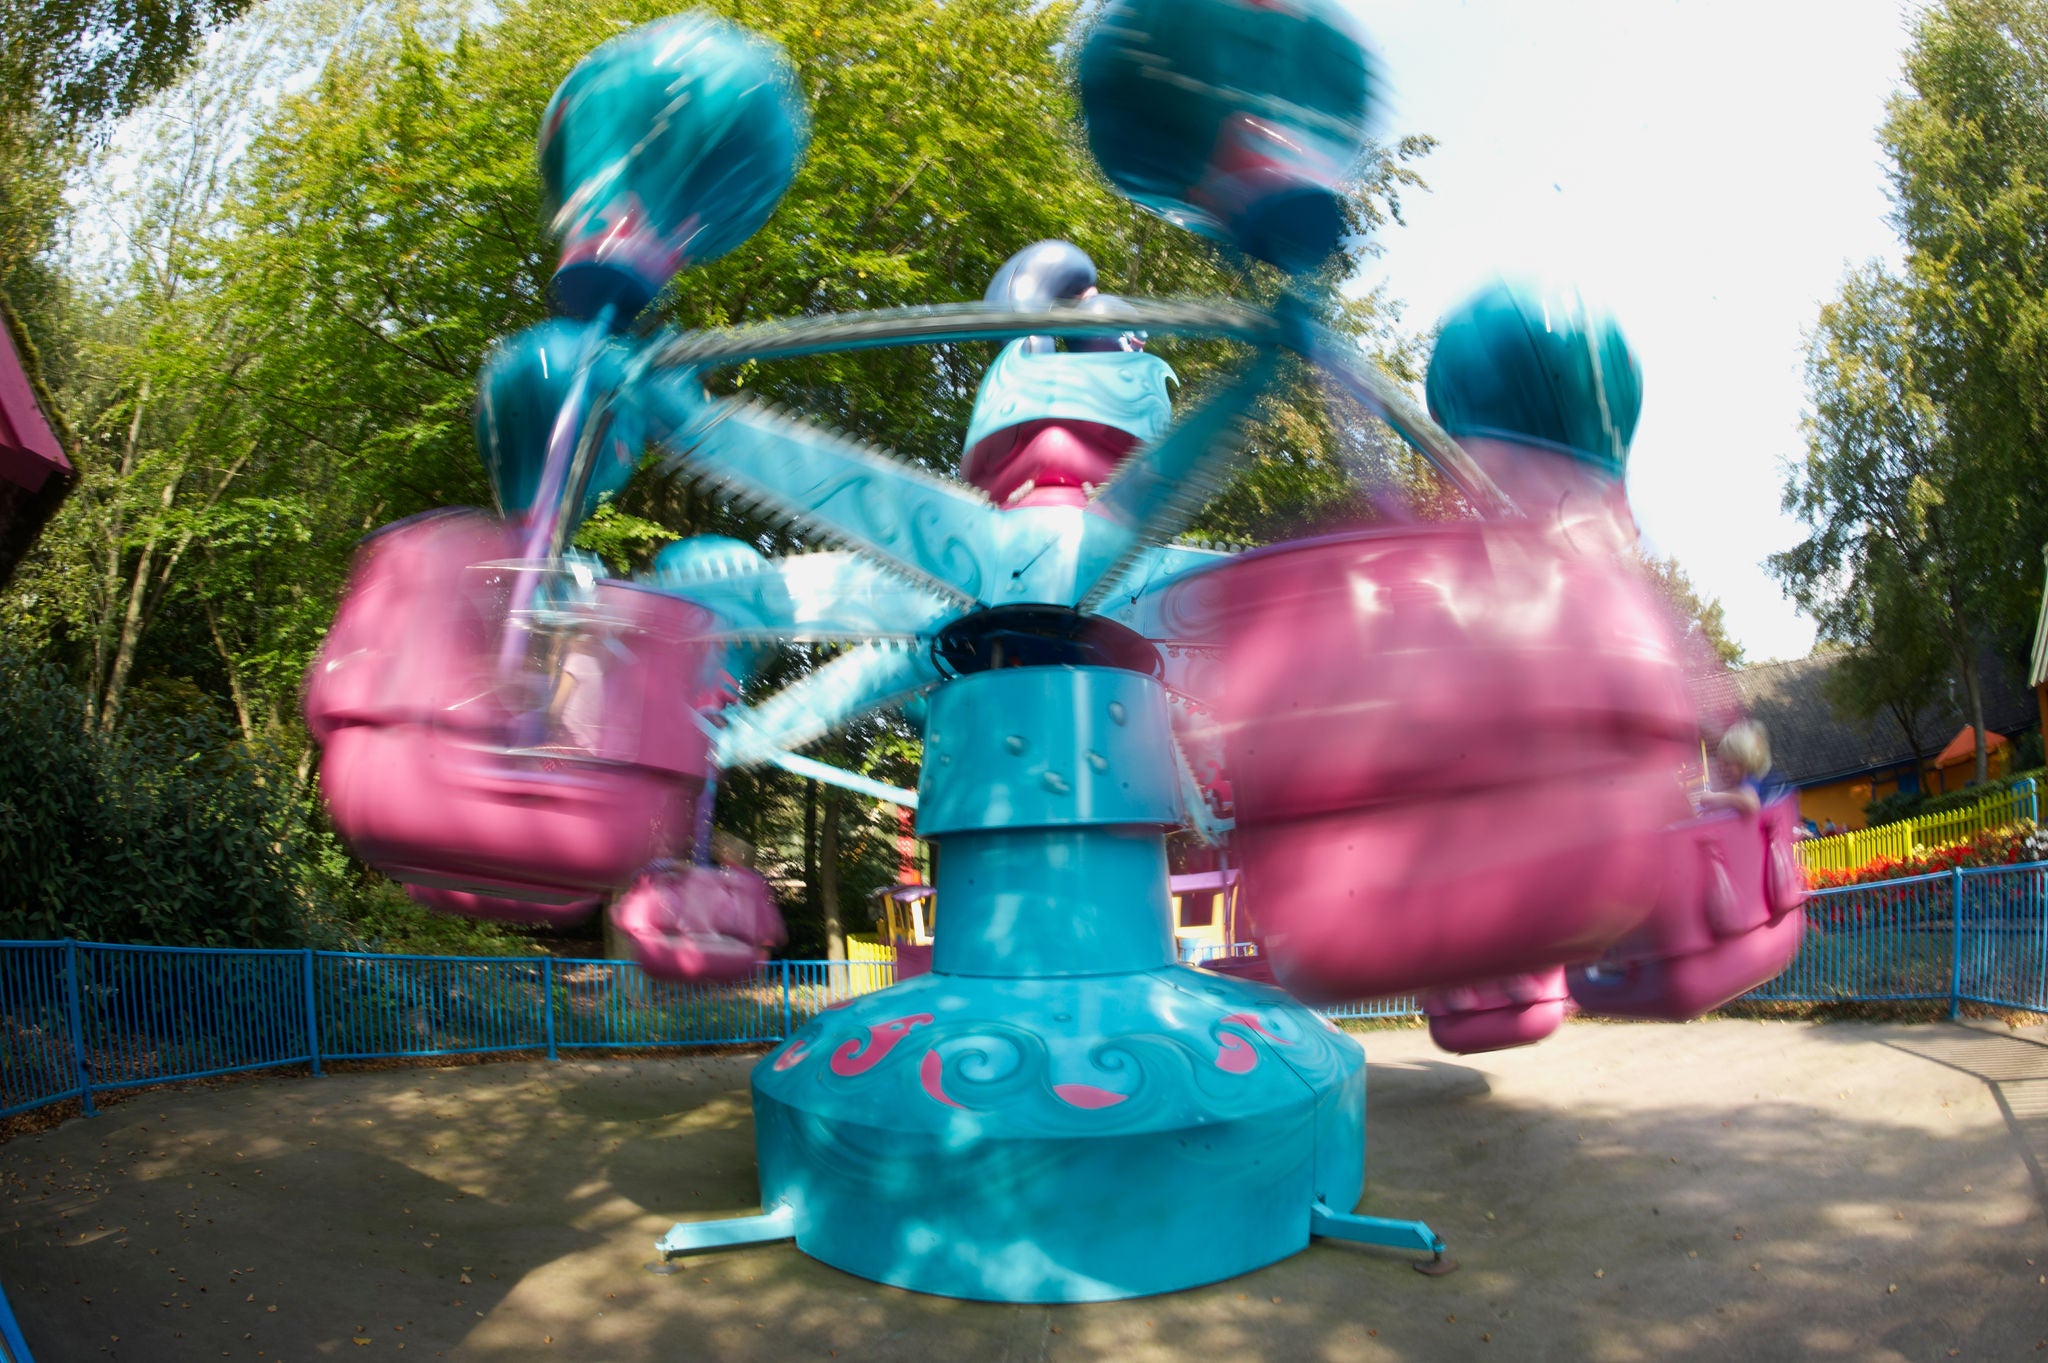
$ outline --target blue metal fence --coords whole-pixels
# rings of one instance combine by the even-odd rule
[[[1944,1000],[1950,998],[1956,941],[1953,905],[1958,875],[1951,871],[1814,893],[1807,905],[1808,930],[1797,956],[1784,973],[1746,997],[1758,1001],[1788,1002]]]
[[[1986,871],[1975,870],[1956,873],[1958,911],[1950,991],[1953,1003],[1971,1002],[2048,1012],[2048,864]]]
[[[4,1292],[0,1290],[0,1363],[33,1363],[25,1341]]]
[[[61,1100],[87,1095],[80,1047],[75,979],[77,949],[68,943],[19,943],[0,950],[0,1117]]]
[[[78,1097],[91,1112],[93,1092],[291,1064],[392,1057],[577,1050],[764,1042],[785,1037],[832,1003],[891,984],[895,968],[887,962],[774,961],[749,980],[715,985],[682,985],[651,979],[632,963],[606,960],[424,957],[301,951],[248,951],[0,941],[0,1117]],[[1947,872],[1817,893],[1808,904],[1808,931],[1790,968],[1746,999],[1785,1002],[1946,1000],[1952,1012],[1966,1002],[2048,1012],[2048,863]],[[1413,1017],[1417,1001],[1404,997],[1332,1006],[1329,1017],[1355,1019]],[[28,1357],[4,1297],[0,1294],[0,1360]]]
[[[545,1049],[547,1042],[546,962],[528,958],[391,956],[323,952],[312,954],[317,1049],[323,1060],[470,1054]]]
[[[86,1084],[94,1091],[158,1083],[164,1074],[220,1074],[306,1061],[311,1054],[302,1007],[302,953],[294,951],[243,951],[79,944],[75,947],[77,1000]]]
[[[890,984],[894,966],[880,962],[775,961],[747,981],[685,986],[651,979],[630,962],[541,958],[454,958],[298,951],[242,951],[38,942],[0,943],[0,1117],[77,1097],[90,1106],[94,1092],[284,1065],[393,1057],[606,1049],[766,1042],[785,1037],[834,1002]],[[1942,873],[1818,893],[1808,904],[1809,929],[1796,960],[1780,977],[1745,997],[1756,1002],[1945,1001],[2048,1011],[2048,863]],[[1332,1006],[1329,1016],[1348,1019],[1412,1017],[1417,1002],[1404,997]]]

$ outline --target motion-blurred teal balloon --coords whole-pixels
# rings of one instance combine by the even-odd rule
[[[1479,291],[1444,317],[1425,383],[1429,414],[1454,437],[1487,437],[1561,452],[1618,476],[1623,474],[1642,403],[1641,364],[1614,318],[1589,308],[1574,290],[1548,290],[1500,282]]]
[[[620,325],[642,309],[683,265],[714,260],[744,241],[765,222],[796,173],[807,142],[808,122],[792,69],[778,48],[709,14],[695,11],[642,25],[599,46],[574,68],[556,92],[542,119],[540,159],[553,232],[562,237],[562,258],[550,289],[559,310],[589,319],[611,304]]]
[[[577,368],[593,340],[601,347],[593,363],[590,390],[593,396],[617,387],[622,373],[622,354],[605,336],[593,337],[591,325],[555,320],[522,331],[500,343],[486,361],[479,379],[480,396],[474,422],[477,446],[504,514],[523,518],[536,508],[553,424],[573,386]],[[644,424],[630,404],[613,406],[608,430],[594,453],[583,497],[571,522],[587,517],[603,495],[617,490],[629,479],[645,446]]]
[[[1182,227],[1224,241],[1292,273],[1315,269],[1339,245],[1346,227],[1338,188],[1368,139],[1377,76],[1360,31],[1341,0],[1114,0],[1090,34],[1080,59],[1081,94],[1091,152],[1110,180],[1139,205]]]

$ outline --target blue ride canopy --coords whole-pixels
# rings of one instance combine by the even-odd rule
[[[1033,353],[1028,339],[1007,343],[984,374],[963,447],[970,452],[992,433],[1027,422],[1057,419],[1093,422],[1129,433],[1141,444],[1156,439],[1169,427],[1172,417],[1168,383],[1176,379],[1172,369],[1160,358],[1141,351],[1053,352]]]
[[[1427,374],[1426,395],[1430,416],[1454,437],[1492,438],[1545,449],[1569,456],[1617,477],[1623,475],[1642,403],[1642,367],[1619,325],[1607,313],[1589,308],[1574,290],[1544,290],[1502,281],[1486,287],[1452,310],[1443,320]]]

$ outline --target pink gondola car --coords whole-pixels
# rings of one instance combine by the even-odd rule
[[[753,871],[733,867],[664,864],[648,868],[610,910],[613,925],[630,940],[635,958],[651,976],[680,981],[714,981],[744,978],[766,960],[769,950],[786,942],[786,930],[767,883]]]
[[[1778,975],[1795,957],[1805,932],[1806,882],[1792,841],[1797,809],[1790,797],[1774,800],[1753,817],[1729,810],[1709,814],[1671,829],[1668,885],[1654,913],[1637,930],[1594,965],[1569,972],[1570,993],[1584,1011],[1612,1016],[1666,1020],[1696,1018]]]
[[[1248,905],[1281,982],[1312,999],[1362,998],[1497,979],[1595,960],[1644,920],[1660,896],[1668,827],[1689,812],[1675,773],[1696,732],[1695,715],[1665,612],[1646,586],[1608,554],[1579,554],[1537,526],[1463,521],[1346,535],[1247,554],[1216,573],[1227,666],[1217,709],[1232,773]]]
[[[498,663],[510,599],[512,537],[501,524],[476,512],[443,512],[394,525],[364,543],[337,620],[309,676],[305,706],[309,725],[325,742],[322,782],[334,825],[363,859],[399,880],[440,892],[443,906],[547,919],[583,917],[593,896],[626,884],[649,860],[687,849],[709,765],[706,740],[690,711],[707,664],[708,613],[685,601],[620,582],[598,581],[577,620],[547,637],[556,651],[547,668],[506,677]]]
[[[1443,1049],[1462,1054],[1473,1054],[1532,1044],[1555,1032],[1572,1010],[1565,971],[1562,967],[1483,983],[1430,992],[1421,1001],[1433,1041]]]

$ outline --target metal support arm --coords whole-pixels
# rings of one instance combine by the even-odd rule
[[[1079,608],[1091,612],[1113,593],[1140,555],[1154,543],[1172,538],[1188,525],[1246,455],[1240,436],[1245,418],[1277,374],[1279,353],[1269,349],[1256,356],[1225,386],[1180,420],[1160,439],[1129,457],[1096,497],[1083,539],[1079,581],[1084,586]]]
[[[1315,1202],[1311,1209],[1311,1235],[1363,1244],[1424,1252],[1440,1257],[1445,1249],[1445,1243],[1423,1222],[1375,1217],[1334,1211],[1322,1202]]]
[[[925,650],[864,644],[843,654],[755,707],[730,706],[721,714],[724,725],[717,733],[715,759],[721,767],[738,768],[773,760],[780,751],[799,748],[869,712],[898,701],[936,682],[940,676]]]
[[[716,1249],[732,1248],[793,1238],[796,1232],[794,1209],[784,1202],[757,1215],[696,1222],[679,1222],[658,1242],[657,1249],[665,1257]]]
[[[658,378],[644,386],[642,397],[659,439],[672,451],[671,463],[713,484],[728,501],[870,556],[878,563],[947,599],[970,605],[979,597],[986,572],[978,547],[994,540],[992,520],[998,514],[985,498],[959,484],[925,473],[886,452],[747,400],[711,398],[688,373]]]

